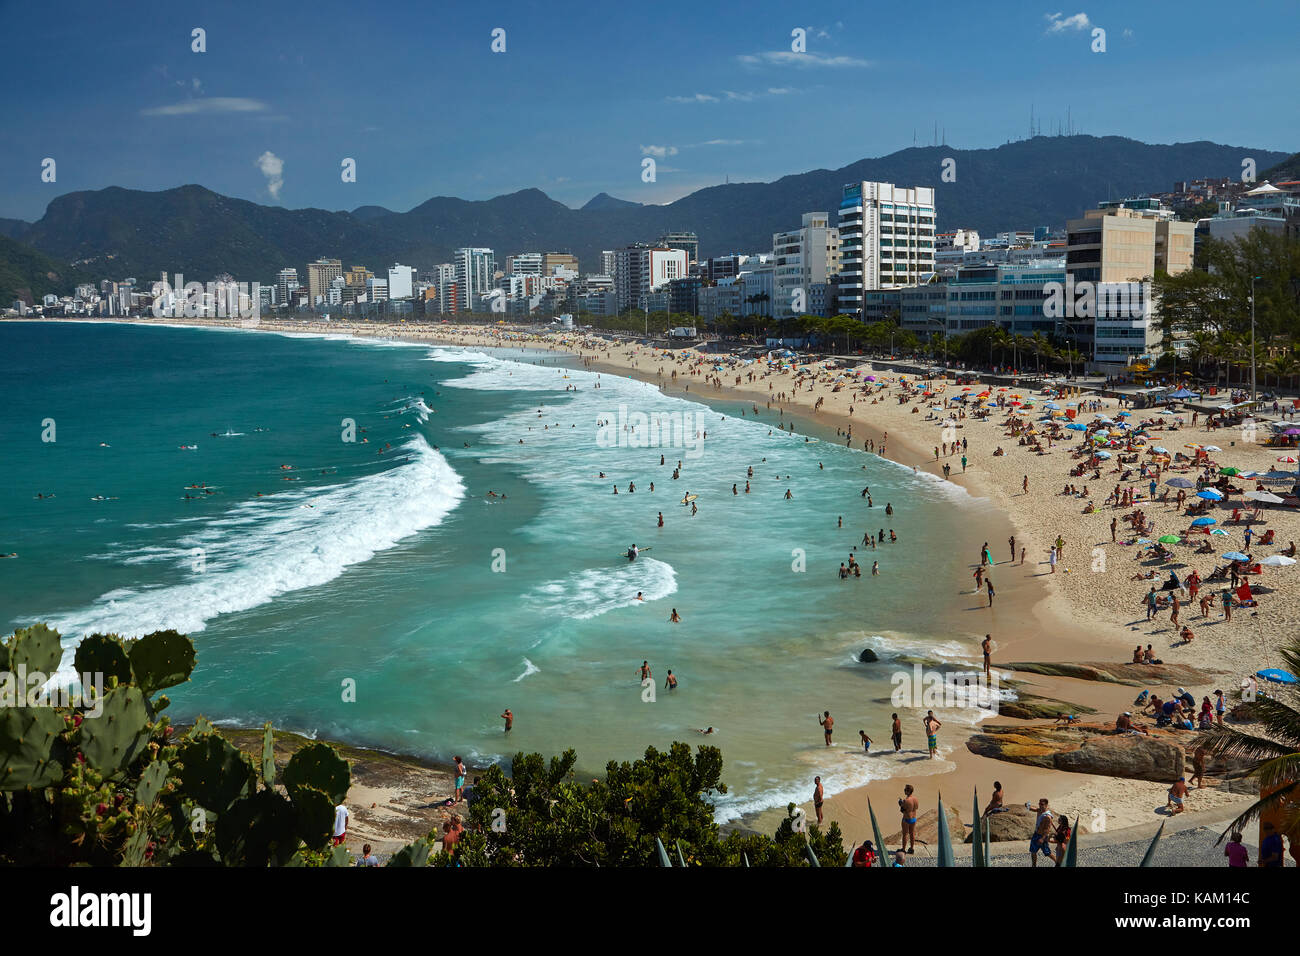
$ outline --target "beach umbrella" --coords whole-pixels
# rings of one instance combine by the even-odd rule
[[[1275,554],[1264,559],[1260,562],[1262,566],[1279,567],[1291,566],[1297,563],[1295,559],[1279,554]]]
[[[1168,455],[1169,453],[1167,449],[1162,446],[1155,446],[1150,450],[1154,453]]]
[[[1159,543],[1170,544],[1179,543],[1181,540],[1180,536],[1169,534],[1171,535],[1164,535],[1157,539]]]
[[[1093,454],[1097,459],[1107,460],[1113,456],[1109,452],[1103,451],[1098,451]]]
[[[1285,684],[1294,684],[1298,683],[1296,676],[1287,671],[1276,668],[1268,668],[1256,672],[1256,676],[1260,677],[1271,682]]]
[[[1252,500],[1270,503],[1282,503],[1284,499],[1274,494],[1264,491],[1254,491],[1246,493],[1245,497]]]
[[[1223,499],[1223,494],[1213,489],[1205,489],[1197,493],[1196,496],[1206,500],[1218,501]]]
[[[1214,519],[1209,517],[1198,517],[1190,524],[1194,527],[1203,527],[1212,525],[1218,522]]]
[[[1240,474],[1240,470],[1234,467],[1226,467],[1219,470],[1219,475],[1230,476],[1236,476]]]
[[[1118,417],[1131,417],[1131,413],[1127,411],[1123,411],[1118,413]]]
[[[1297,463],[1297,458],[1289,456],[1282,457],[1275,459],[1281,463]]]
[[[1223,559],[1234,561],[1246,561],[1250,558],[1242,552],[1233,552],[1228,552],[1222,555]]]
[[[1138,544],[1149,544],[1151,543],[1149,539],[1142,538],[1138,538],[1135,543]]]
[[[1221,529],[1212,529],[1210,532],[1211,535],[1218,536],[1229,536],[1229,532]]]
[[[1086,430],[1086,426],[1081,423],[1071,423],[1065,426],[1069,430],[1082,431]]]
[[[1208,452],[1221,452],[1223,448],[1213,445],[1204,445],[1204,450]]]
[[[1166,484],[1172,487],[1181,488],[1190,488],[1195,487],[1195,483],[1188,479],[1183,477],[1175,477],[1166,481]]]
[[[1049,409],[1056,410],[1060,408],[1059,404],[1048,402],[1044,403],[1044,407]]]
[[[1300,435],[1300,428],[1296,428],[1292,428],[1288,428],[1282,433],[1289,436]]]

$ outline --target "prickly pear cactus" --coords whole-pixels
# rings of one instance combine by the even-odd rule
[[[393,867],[426,867],[431,848],[427,838],[421,838],[394,853],[386,866]]]
[[[181,765],[178,775],[183,792],[201,807],[221,815],[237,800],[255,790],[255,771],[246,756],[226,741],[215,734],[208,734],[187,743],[177,754]]]
[[[97,707],[102,704],[102,714],[94,718],[89,711],[84,712],[77,739],[78,746],[88,764],[107,775],[122,769],[138,756],[147,741],[149,732],[149,719],[143,692],[135,687],[125,684],[107,692],[95,702]]]
[[[151,694],[158,690],[176,685],[187,681],[195,666],[195,654],[192,642],[185,636],[173,630],[151,633],[132,643],[128,652],[131,668],[137,685],[147,693]]]
[[[135,791],[135,799],[137,804],[146,807],[151,806],[167,782],[170,770],[168,763],[164,760],[157,760],[147,765],[141,775]]]
[[[284,771],[284,784],[290,792],[300,786],[313,787],[327,794],[334,803],[341,803],[346,797],[350,784],[350,768],[346,761],[340,757],[333,747],[322,743],[312,743],[302,748],[293,755]]]
[[[42,624],[37,624],[30,627],[17,630],[8,643],[8,656],[7,669],[16,674],[23,670],[28,675],[38,672],[51,676],[58,670],[62,657],[62,649],[59,633]]]
[[[50,707],[0,707],[0,791],[12,791],[30,788],[39,789],[53,785],[62,778],[64,771],[63,759],[66,749],[60,736],[67,726],[63,716]]]
[[[289,790],[292,805],[297,815],[297,835],[307,847],[313,850],[323,849],[328,842],[332,832],[335,804],[327,794],[313,787],[299,786]]]
[[[116,678],[119,684],[129,683],[132,678],[131,666],[125,649],[120,638],[116,635],[93,634],[84,638],[78,646],[75,653],[75,667],[78,674],[102,674],[105,687],[110,685],[111,678]]]
[[[270,788],[274,786],[275,778],[274,743],[274,736],[271,723],[267,722],[264,726],[264,730],[261,761],[261,775],[264,786]]]
[[[224,866],[248,866],[287,865],[299,848],[297,812],[289,801],[273,790],[259,790],[254,794],[237,800],[216,823],[216,841]]]

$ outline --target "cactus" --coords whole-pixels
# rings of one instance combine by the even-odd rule
[[[186,637],[172,630],[151,633],[132,643],[129,649],[129,660],[136,684],[148,694],[187,681],[195,665],[195,654],[192,642]]]
[[[887,848],[876,817],[868,797],[868,806],[872,829],[876,842],[877,852],[885,866],[890,866],[884,859],[887,853]]]
[[[1139,865],[1141,867],[1150,867],[1154,865],[1153,863],[1156,849],[1161,837],[1166,821],[1162,821],[1159,828],[1153,838]]]
[[[312,743],[302,748],[293,755],[284,771],[284,784],[291,794],[296,787],[313,787],[327,794],[336,804],[344,802],[350,785],[350,767],[331,746],[321,743]]]
[[[672,867],[672,863],[660,838],[656,835],[655,842],[656,848],[660,866],[670,868]]]
[[[79,748],[87,763],[106,775],[110,775],[126,767],[140,752],[147,740],[149,728],[143,693],[137,688],[127,685],[109,691],[96,701],[96,706],[102,706],[102,713],[97,719],[86,714],[81,722],[78,740]]]
[[[334,804],[327,794],[313,787],[299,786],[289,791],[291,803],[295,811],[298,824],[297,835],[309,849],[319,850],[325,847],[331,835],[334,816]]]
[[[125,844],[122,859],[119,865],[125,867],[138,867],[143,866],[146,860],[146,853],[150,844],[149,832],[143,824],[137,824],[136,828]]]
[[[956,865],[946,813],[940,793],[938,801],[937,867],[952,867]]]
[[[142,773],[135,791],[135,799],[137,804],[147,808],[151,806],[167,782],[170,770],[168,763],[162,759],[149,764]]]
[[[208,734],[186,744],[178,754],[181,764],[179,778],[183,791],[203,808],[221,815],[237,800],[252,792],[255,786],[255,773],[246,756],[216,734]]]
[[[427,865],[430,851],[430,844],[426,838],[421,838],[397,851],[390,859],[386,866],[395,867],[423,867]]]
[[[248,866],[287,865],[299,848],[297,831],[298,817],[292,804],[274,790],[260,790],[235,801],[216,823],[216,842],[224,866]]]
[[[346,849],[341,845],[333,848],[325,864],[328,867],[346,867],[351,865],[351,857]]]
[[[17,630],[9,642],[6,669],[16,674],[24,669],[28,675],[38,672],[51,676],[57,671],[62,659],[62,649],[59,633],[43,624],[37,624],[27,628]]]
[[[267,721],[264,725],[264,731],[261,761],[261,778],[265,787],[270,788],[274,786],[275,776],[274,747],[274,737],[271,723]]]
[[[187,735],[188,739],[193,740],[205,735],[211,734],[216,732],[215,726],[203,716],[199,715],[195,719],[194,723]]]
[[[128,683],[132,680],[132,669],[125,649],[119,637],[97,633],[85,637],[78,646],[75,653],[75,668],[78,674],[102,674],[106,686],[110,686],[114,677],[120,685]]]
[[[60,736],[66,725],[63,716],[53,709],[41,707],[0,707],[0,792],[44,788],[56,783],[63,777],[66,748]]]
[[[820,863],[810,843],[806,843],[803,847],[803,854],[811,867],[820,868]]]

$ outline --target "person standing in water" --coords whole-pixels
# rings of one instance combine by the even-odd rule
[[[824,731],[825,743],[827,747],[832,746],[832,737],[834,721],[827,709],[824,713],[822,718],[818,719]]]
[[[891,735],[891,739],[895,753],[901,750],[902,737],[901,722],[897,713],[892,713]]]

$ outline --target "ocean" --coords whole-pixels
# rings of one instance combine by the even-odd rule
[[[577,750],[584,774],[678,740],[721,747],[729,793],[718,798],[719,820],[807,798],[817,773],[831,793],[901,770],[887,758],[891,681],[901,654],[973,662],[982,633],[952,605],[969,578],[991,511],[957,487],[843,444],[831,429],[797,418],[795,433],[775,429],[776,412],[740,403],[666,396],[650,385],[588,370],[556,353],[435,347],[332,336],[94,323],[0,322],[0,374],[7,385],[0,434],[0,551],[19,555],[0,563],[0,628],[46,621],[64,635],[66,673],[78,638],[95,631],[134,636],[169,627],[190,634],[198,650],[194,680],[171,691],[173,720],[203,715],[226,725],[273,725],[308,735],[480,766],[525,751]],[[826,709],[835,716],[838,747],[826,750],[816,718]],[[863,576],[842,582],[836,571],[856,545]],[[899,542],[863,550],[862,535],[883,529]],[[638,675],[643,659],[654,669],[654,700]],[[868,758],[856,742],[860,727],[876,741]],[[876,665],[857,662],[865,646],[882,656]],[[649,551],[630,563],[624,553],[633,542]],[[508,707],[516,719],[508,737],[499,716]],[[977,711],[939,716],[970,724]],[[670,668],[680,683],[674,692],[662,685]]]

